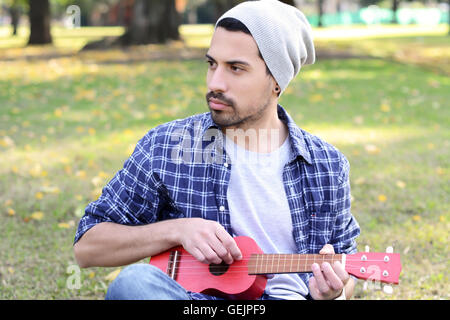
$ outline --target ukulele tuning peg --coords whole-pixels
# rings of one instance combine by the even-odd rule
[[[368,245],[366,245],[365,248],[365,252],[369,252],[370,249]]]
[[[393,253],[394,251],[394,250],[392,246],[388,246],[386,249],[386,253]]]
[[[392,294],[393,292],[393,287],[389,285],[383,285],[383,292],[387,294]]]

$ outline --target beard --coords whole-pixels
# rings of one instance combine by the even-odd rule
[[[262,103],[258,103],[258,106],[254,107],[237,108],[235,101],[231,99],[226,97],[220,92],[216,93],[211,91],[206,94],[206,100],[211,113],[212,118],[215,123],[222,128],[233,127],[242,127],[255,122],[262,118],[267,108],[270,104],[270,99],[268,96]],[[213,110],[209,105],[209,99],[212,98],[219,100],[230,107],[232,111],[226,110]],[[240,109],[243,110],[241,113]]]

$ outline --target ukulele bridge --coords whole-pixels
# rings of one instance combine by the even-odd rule
[[[166,272],[168,275],[170,277],[175,280],[176,280],[178,267],[180,259],[180,252],[176,250],[170,253],[170,255],[167,267]]]

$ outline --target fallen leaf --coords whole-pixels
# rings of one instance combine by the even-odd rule
[[[15,210],[11,208],[9,208],[8,207],[7,212],[9,216],[14,216],[15,214]]]
[[[106,280],[109,281],[113,281],[118,275],[121,271],[121,268],[119,268],[111,272],[103,278]]]
[[[59,222],[58,227],[62,229],[66,229],[70,228],[70,225],[67,223],[63,222],[61,223],[60,224]]]
[[[368,154],[376,154],[380,153],[380,149],[377,146],[370,144],[366,145],[365,144],[365,149]]]
[[[31,219],[38,220],[42,220],[44,216],[44,213],[39,211],[32,213],[30,217]]]
[[[412,218],[413,220],[417,222],[421,220],[421,217],[418,215],[414,215]]]
[[[380,194],[378,197],[378,201],[382,202],[386,202],[387,201],[387,197],[383,194]]]
[[[399,179],[396,183],[396,186],[401,189],[404,189],[406,185],[405,182],[404,182],[400,180]]]
[[[391,109],[389,105],[384,103],[385,104],[383,104],[380,106],[380,110],[383,112],[390,112]]]

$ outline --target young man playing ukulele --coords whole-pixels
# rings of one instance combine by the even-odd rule
[[[355,253],[359,226],[350,211],[349,163],[343,154],[331,145],[299,128],[278,102],[279,97],[303,65],[315,63],[315,55],[310,26],[303,14],[295,8],[273,0],[244,2],[228,11],[218,21],[206,57],[208,65],[206,97],[210,112],[163,124],[149,131],[138,143],[135,150],[123,167],[106,186],[100,198],[87,206],[85,215],[80,221],[74,244],[75,255],[80,267],[101,266],[109,267],[128,265],[111,284],[106,299],[217,299],[205,294],[187,291],[161,270],[148,264],[132,264],[147,257],[157,255],[175,246],[181,246],[196,259],[207,264],[232,263],[243,256],[233,237],[243,235],[253,238],[265,253],[326,253]],[[312,273],[277,274],[270,277],[261,299],[323,299],[350,298],[355,284],[340,262],[312,264]]]

